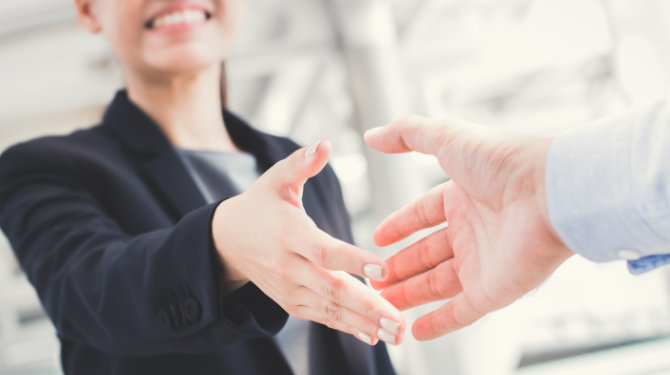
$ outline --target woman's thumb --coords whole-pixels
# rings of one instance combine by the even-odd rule
[[[302,207],[301,203],[303,186],[308,179],[316,175],[324,168],[327,163],[332,147],[330,141],[321,141],[309,147],[302,148],[294,152],[286,158],[275,164],[264,176],[266,180],[284,199],[297,206]]]

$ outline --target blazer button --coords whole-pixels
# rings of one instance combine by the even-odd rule
[[[185,318],[190,322],[194,323],[200,320],[202,311],[199,303],[196,298],[190,297],[184,302],[183,307],[183,313]]]

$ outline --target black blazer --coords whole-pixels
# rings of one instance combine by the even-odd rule
[[[61,361],[66,374],[218,374],[291,374],[290,368],[271,337],[282,329],[288,314],[251,283],[232,293],[224,289],[219,281],[224,273],[213,246],[210,223],[216,204],[207,204],[176,153],[158,126],[120,91],[106,111],[101,125],[60,137],[47,137],[10,147],[0,158],[0,224],[58,333],[62,346]],[[310,329],[310,361],[314,374],[394,374],[385,346],[370,347],[349,336],[312,322]],[[348,242],[353,241],[336,174],[328,167],[305,185],[303,200],[306,212],[323,231]],[[224,109],[225,123],[236,146],[256,156],[261,173],[299,147],[292,141],[258,132]]]

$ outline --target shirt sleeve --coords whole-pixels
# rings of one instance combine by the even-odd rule
[[[646,108],[615,118],[609,119],[562,134],[555,139],[550,148],[546,168],[546,189],[549,214],[552,225],[569,248],[588,259],[601,262],[619,259],[629,260],[629,270],[633,273],[642,273],[670,262],[670,205],[670,108],[667,102],[660,102]]]

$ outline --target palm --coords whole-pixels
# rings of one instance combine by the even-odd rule
[[[449,192],[451,196],[445,197],[445,201],[460,202],[456,208],[451,208],[452,216],[446,218],[450,224],[451,245],[454,255],[453,260],[455,272],[460,282],[465,299],[478,311],[490,311],[506,306],[539,284],[549,273],[528,272],[537,268],[536,250],[538,230],[534,225],[533,214],[523,202],[513,202],[498,210],[474,199],[460,188],[456,187]]]

